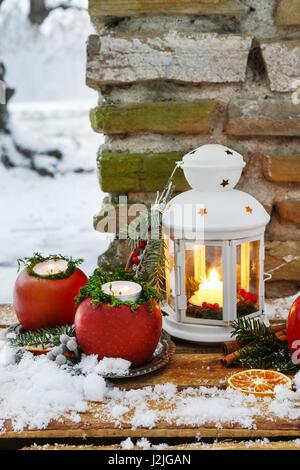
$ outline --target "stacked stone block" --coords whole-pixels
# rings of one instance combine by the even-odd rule
[[[230,146],[244,155],[247,162],[239,187],[257,197],[272,216],[266,235],[266,270],[274,270],[272,282],[267,284],[267,294],[272,297],[295,293],[300,288],[300,105],[292,87],[300,83],[300,0],[90,0],[89,10],[96,33],[88,39],[87,85],[99,91],[99,105],[91,110],[91,120],[94,131],[106,134],[106,144],[99,150],[98,161],[101,188],[110,194],[111,201],[117,203],[117,195],[127,194],[130,201],[152,201],[156,191],[162,189],[177,160],[191,149],[206,143],[220,143]],[[176,178],[176,191],[183,191],[188,187],[181,173]],[[102,211],[95,223],[104,215]]]

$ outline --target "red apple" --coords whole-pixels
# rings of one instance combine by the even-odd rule
[[[85,354],[96,354],[100,360],[105,357],[122,358],[128,360],[135,366],[143,364],[151,360],[160,338],[162,327],[162,315],[158,305],[154,300],[151,306],[148,304],[139,305],[135,311],[132,311],[130,307],[126,305],[115,307],[107,303],[103,303],[98,306],[93,305],[91,298],[87,298],[80,305],[77,310],[75,318],[75,327],[77,340],[81,348]]]
[[[294,344],[293,346],[294,341],[298,340],[300,342],[300,296],[295,299],[295,300],[292,305],[289,312],[287,324],[287,329],[288,345],[291,352],[293,352],[299,349],[300,343],[299,344]]]
[[[15,283],[13,305],[20,323],[25,330],[34,330],[47,327],[54,327],[60,325],[69,325],[73,324],[76,311],[75,301],[75,297],[79,294],[80,288],[86,284],[88,280],[86,275],[77,267],[70,277],[62,279],[48,279],[34,276],[29,274],[26,269],[21,271]]]

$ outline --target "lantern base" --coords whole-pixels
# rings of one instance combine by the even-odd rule
[[[188,323],[178,322],[175,314],[168,311],[168,316],[164,317],[163,323],[163,327],[166,332],[170,335],[174,337],[188,341],[202,343],[220,343],[225,341],[229,341],[234,339],[231,335],[232,330],[231,326],[204,325]],[[260,316],[255,318],[262,318]]]

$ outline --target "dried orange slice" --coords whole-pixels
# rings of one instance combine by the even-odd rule
[[[292,388],[292,382],[290,378],[283,374],[279,372],[271,370],[255,369],[251,369],[236,373],[229,377],[228,382],[229,386],[243,393],[248,394],[252,394],[258,397],[270,397],[274,396],[275,392],[274,391],[276,386],[283,385],[290,389]]]

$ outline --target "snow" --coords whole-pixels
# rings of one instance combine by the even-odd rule
[[[96,355],[87,355],[89,356],[83,354],[81,360],[79,364],[75,365],[75,369],[80,369],[84,374],[95,373],[101,375],[111,374],[114,375],[125,376],[128,374],[131,363],[130,361],[120,358],[110,358],[106,357],[99,361],[98,360]]]
[[[98,374],[103,375],[110,374],[114,375],[125,376],[129,373],[129,369],[131,365],[131,362],[127,360],[120,358],[110,358],[104,357],[97,365],[95,370],[96,370]]]
[[[14,100],[19,102],[34,101],[88,99],[96,99],[96,93],[85,86],[86,42],[88,37],[93,31],[87,10],[74,8],[66,9],[58,8],[50,12],[48,16],[40,26],[32,25],[28,18],[29,0],[4,0],[0,12],[0,28],[1,32],[0,53],[1,61],[6,65],[7,71],[6,79],[10,85],[16,89]],[[77,2],[73,1],[73,6],[86,6],[86,1],[78,0]]]
[[[36,251],[44,254],[59,253],[77,258],[82,258],[86,261],[81,268],[90,275],[97,264],[97,258],[105,250],[109,243],[108,239],[94,230],[92,224],[94,214],[100,209],[103,196],[99,188],[95,171],[88,173],[57,175],[55,178],[43,177],[28,169],[18,168],[8,170],[0,165],[0,214],[1,220],[0,243],[0,303],[11,303],[13,286],[17,273],[16,259],[29,256]]]
[[[88,0],[46,0],[45,3],[46,7],[49,8],[55,8],[62,5],[65,6],[72,6],[84,9],[87,9],[88,7]]]
[[[134,445],[131,439],[131,438],[128,437],[127,439],[123,440],[120,444],[122,449],[125,450],[130,450],[134,449]]]
[[[275,299],[269,300],[266,301],[265,306],[265,314],[268,319],[282,320],[286,320],[288,316],[288,314],[292,304],[296,298],[300,295],[300,290],[298,293],[292,296]]]
[[[106,391],[106,383],[104,379],[95,373],[91,373],[93,374],[90,374],[85,378],[83,386],[85,399],[91,401],[103,401]]]
[[[0,357],[9,358],[0,362],[0,429],[3,428],[5,420],[11,418],[13,430],[22,430],[27,426],[31,429],[37,428],[44,429],[51,420],[59,420],[65,414],[74,422],[80,422],[82,413],[89,409],[91,401],[101,403],[100,414],[117,427],[123,424],[132,428],[152,428],[162,421],[179,426],[199,427],[208,423],[215,423],[219,428],[229,425],[250,429],[255,428],[256,419],[265,415],[293,420],[300,418],[300,380],[298,372],[295,379],[296,391],[289,390],[282,386],[276,387],[276,395],[274,399],[268,398],[263,399],[245,395],[229,388],[224,390],[216,387],[209,388],[204,386],[179,390],[171,383],[126,390],[115,387],[107,382],[96,372],[97,364],[95,356],[82,358],[81,369],[84,364],[86,375],[76,373],[68,366],[60,367],[45,356],[34,356],[26,351],[18,363],[11,359],[11,354],[17,350],[12,348],[7,356],[7,343],[0,339]],[[139,445],[145,449],[149,444],[142,439]],[[130,441],[126,440],[123,446],[131,446]]]
[[[52,10],[41,26],[32,25],[27,18],[29,0],[3,0],[0,11],[0,27],[1,31],[0,56],[7,68],[6,80],[9,85],[16,87],[16,93],[9,105],[11,117],[10,124],[16,144],[35,153],[32,159],[24,157],[15,147],[11,136],[0,134],[0,158],[5,154],[16,168],[7,169],[0,162],[0,216],[1,220],[0,241],[0,303],[10,303],[17,270],[16,259],[31,255],[35,251],[47,254],[58,253],[84,259],[83,269],[90,275],[97,264],[97,258],[109,246],[109,239],[93,230],[93,217],[100,209],[104,195],[101,191],[98,182],[96,163],[97,150],[104,140],[103,136],[92,132],[89,120],[89,109],[96,104],[97,94],[85,86],[86,40],[92,30],[87,11],[73,8]],[[32,164],[37,169],[54,177],[43,177],[31,169]],[[85,7],[87,2],[72,0],[74,6]],[[60,151],[61,159],[52,155],[52,150]]]
[[[12,419],[12,425],[14,430],[21,430],[27,425],[31,428],[36,428],[43,429],[48,425],[51,419],[59,419],[62,414],[72,411],[76,414],[87,410],[88,406],[84,399],[83,385],[85,378],[82,376],[71,375],[64,370],[57,367],[55,363],[48,360],[45,356],[35,357],[28,353],[26,353],[18,365],[0,366],[0,430],[6,419]]]
[[[148,450],[152,449],[157,450],[163,450],[169,448],[168,444],[164,443],[162,443],[155,445],[151,443],[148,439],[143,437],[137,440],[136,445],[137,448],[144,450]],[[134,450],[135,446],[131,438],[128,437],[126,440],[121,441],[120,445],[123,451],[124,450]]]
[[[294,381],[296,388],[300,390],[300,372],[299,372],[295,375],[294,380]]]
[[[116,405],[112,407],[110,411],[111,416],[115,419],[117,419],[124,415],[125,414],[129,411],[129,407],[121,405]]]
[[[0,345],[0,366],[6,366],[15,364],[16,360],[15,354],[15,350],[6,342],[3,343],[1,340]]]

